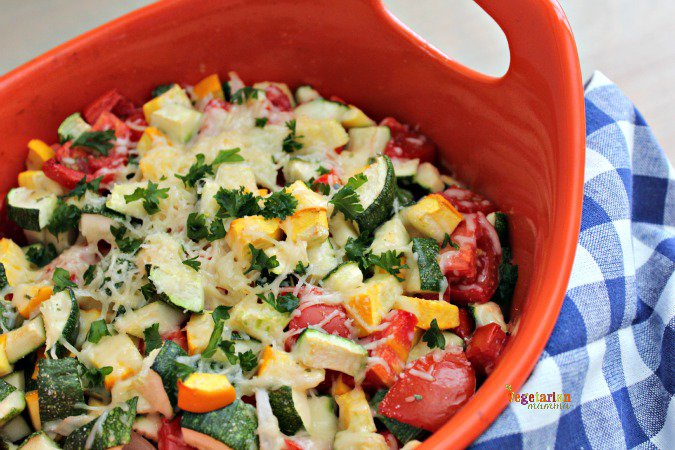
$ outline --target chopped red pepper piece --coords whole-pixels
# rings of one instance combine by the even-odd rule
[[[497,323],[491,323],[477,328],[467,345],[466,355],[476,372],[482,375],[489,375],[494,369],[498,361],[506,342],[507,337],[505,333]]]

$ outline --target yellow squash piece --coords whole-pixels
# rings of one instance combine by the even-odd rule
[[[221,82],[217,74],[213,74],[201,80],[201,81],[194,86],[193,91],[194,94],[200,101],[208,96],[211,98],[217,99],[224,100],[224,95]]]
[[[29,413],[32,425],[37,430],[41,430],[41,423],[39,414],[38,393],[37,389],[26,393],[25,394],[25,399]]]
[[[341,395],[337,395],[335,399],[339,407],[339,429],[360,432],[376,432],[376,427],[371,412],[370,407],[366,398],[364,392],[361,388],[356,388]]]
[[[329,234],[327,211],[326,208],[316,207],[312,207],[296,211],[292,216],[286,218],[281,225],[281,227],[289,238],[294,242],[302,241],[307,243],[309,246],[323,242],[328,238]]]
[[[170,139],[156,127],[147,127],[144,131],[136,147],[140,155],[144,154],[156,145],[160,143],[168,145],[172,145]]]
[[[0,376],[4,376],[11,373],[13,370],[13,365],[9,362],[8,357],[6,351],[6,334],[2,334],[0,337]]]
[[[54,150],[44,142],[38,139],[33,139],[29,141],[28,146],[29,151],[26,160],[26,167],[30,170],[40,170],[46,161],[54,157]]]
[[[35,292],[29,301],[20,305],[17,309],[20,315],[26,319],[33,317],[39,309],[41,304],[52,296],[53,292],[52,288],[49,286],[33,286],[31,291]]]
[[[64,194],[64,188],[52,179],[48,178],[42,170],[27,170],[18,174],[18,183],[20,187],[24,187],[32,190],[53,193],[60,195]]]
[[[393,276],[386,274],[378,274],[372,278],[361,291],[349,298],[345,305],[348,313],[353,320],[359,337],[363,337],[372,333],[392,307],[394,302],[395,298],[399,296],[401,289],[400,284]]]
[[[34,274],[30,269],[30,264],[26,258],[24,253],[20,247],[10,239],[3,237],[0,241],[0,261],[1,269],[4,273],[8,284],[13,287],[21,283],[27,282],[32,279]]]
[[[226,376],[221,374],[207,373],[193,373],[187,377],[184,381],[178,380],[178,406],[181,410],[197,413],[204,413],[216,410],[224,407],[232,403],[236,398],[236,392]]]
[[[464,218],[447,199],[439,194],[430,194],[421,199],[419,202],[409,207],[403,211],[404,221],[424,236],[430,237],[442,242],[446,234],[450,235]]]
[[[449,329],[459,326],[459,320],[458,307],[447,302],[436,300],[429,300],[412,297],[401,296],[395,300],[394,308],[404,310],[413,314],[418,318],[417,327],[424,329],[429,329],[431,323],[435,318],[440,329]]]
[[[301,365],[295,360],[291,354],[275,348],[271,346],[267,346],[264,350],[260,358],[258,369],[257,376],[273,385],[291,384],[293,388],[301,390],[310,389],[315,387],[323,381],[325,377],[325,370],[321,369],[309,369]]]
[[[249,216],[236,219],[232,222],[226,237],[226,241],[239,260],[247,259],[250,255],[250,250],[248,246],[250,244],[259,249],[269,248],[274,245],[274,241],[281,239],[280,219],[276,218],[272,219],[266,219],[261,216]]]
[[[188,350],[188,354],[192,355],[203,352],[208,345],[209,340],[215,326],[211,313],[205,312],[201,314],[192,314],[185,328],[187,338]]]

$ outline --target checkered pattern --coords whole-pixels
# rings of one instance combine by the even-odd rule
[[[563,410],[535,410],[519,404],[510,404],[498,419],[474,444],[474,448],[522,448],[531,449],[558,448],[611,449],[634,448],[675,448],[675,173],[641,115],[619,89],[601,73],[595,73],[586,88],[587,154],[581,231],[570,282],[557,324],[541,358],[521,392],[546,392],[571,393],[571,408]]]

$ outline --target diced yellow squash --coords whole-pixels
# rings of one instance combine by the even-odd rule
[[[341,121],[342,125],[346,128],[360,127],[371,126],[375,126],[376,124],[373,120],[368,117],[363,111],[353,105],[349,105],[349,109],[343,116]]]
[[[257,376],[273,385],[290,385],[295,388],[301,390],[310,389],[315,387],[323,381],[325,377],[325,370],[321,369],[309,369],[303,366],[296,361],[291,354],[275,348],[271,346],[266,346],[260,358],[258,369]]]
[[[328,238],[329,234],[327,211],[326,208],[315,207],[298,210],[292,216],[288,217],[282,222],[281,227],[289,238],[294,242],[306,242],[309,246],[323,242]]]
[[[30,288],[28,292],[32,293],[30,300],[17,305],[17,310],[21,316],[27,319],[33,317],[39,310],[41,304],[52,296],[53,292],[52,287],[35,285]]]
[[[202,353],[207,346],[215,325],[210,313],[206,312],[200,314],[192,314],[190,319],[186,325],[185,328],[187,338],[188,350],[189,355],[193,355],[198,353]]]
[[[144,131],[136,147],[140,155],[143,155],[155,146],[155,145],[160,144],[172,145],[170,139],[156,127],[147,127]]]
[[[396,298],[401,294],[402,288],[396,279],[392,276],[388,274],[377,274],[371,278],[359,292],[349,298],[345,305],[348,314],[352,318],[359,337],[363,337],[372,333],[386,315],[391,309]]]
[[[61,185],[47,177],[42,170],[26,170],[18,174],[18,183],[20,187],[24,187],[32,190],[53,193],[61,195],[65,192]]]
[[[322,120],[317,120],[304,116],[300,116],[296,122],[296,133],[299,141],[303,146],[298,153],[307,154],[323,152],[337,148],[347,144],[349,140],[349,135],[338,121],[332,119]]]
[[[0,263],[5,276],[9,285],[13,287],[21,283],[29,282],[34,277],[34,273],[30,270],[30,264],[21,248],[9,238],[2,238],[0,241]]]
[[[281,222],[279,218],[267,219],[261,216],[246,216],[246,217],[235,219],[231,224],[226,237],[226,241],[239,260],[244,260],[250,256],[250,250],[248,246],[250,244],[259,249],[269,248],[273,245],[275,241],[281,239],[281,230],[280,226]]]
[[[339,429],[360,432],[376,432],[376,427],[372,415],[370,407],[366,398],[364,392],[361,388],[355,388],[348,392],[341,395],[337,395],[335,399],[339,407]]]
[[[318,207],[327,208],[328,204],[326,197],[318,193],[313,191],[301,180],[297,180],[285,189],[298,201],[297,209],[299,210],[307,208]]]
[[[236,393],[234,388],[229,381],[226,375],[213,373],[192,373],[184,380],[178,380],[178,406],[181,410],[197,413],[204,413],[216,410],[224,407],[232,403],[236,398]]]
[[[449,329],[459,326],[459,320],[458,307],[447,302],[436,300],[429,300],[412,297],[401,296],[395,300],[394,308],[407,311],[415,315],[418,319],[417,327],[424,329],[429,329],[431,323],[435,318],[440,329]]]
[[[81,361],[89,364],[99,369],[103,367],[109,366],[113,367],[113,371],[105,377],[105,387],[110,390],[117,381],[127,379],[140,371],[142,366],[143,358],[133,341],[125,334],[118,334],[111,336],[105,336],[97,343],[85,342],[79,357]]]
[[[438,242],[442,242],[446,234],[450,235],[464,218],[447,199],[440,194],[431,194],[426,196],[417,203],[409,207],[403,211],[404,221],[424,236],[435,238]]]
[[[257,194],[259,196],[264,197],[268,195],[270,190],[262,188],[264,189],[258,189]]]
[[[158,182],[163,176],[174,178],[174,174],[183,174],[187,172],[194,161],[194,157],[179,149],[171,147],[153,147],[142,156],[139,162],[139,166],[144,179]]]
[[[41,430],[41,423],[39,414],[38,393],[37,389],[26,393],[25,394],[25,399],[26,403],[29,413],[32,424],[35,430]]]
[[[212,74],[203,79],[198,83],[194,86],[193,91],[194,94],[200,101],[208,96],[211,98],[224,100],[224,95],[221,82],[217,74]]]
[[[143,110],[145,118],[148,123],[152,123],[150,120],[152,113],[170,104],[175,104],[187,107],[191,107],[192,105],[190,100],[184,90],[178,85],[174,85],[161,95],[154,98],[143,105]]]
[[[352,388],[346,383],[344,377],[346,376],[341,373],[339,373],[336,379],[331,386],[331,395],[334,397],[342,395],[348,393]]]
[[[343,430],[336,433],[333,445],[333,450],[350,450],[354,449],[365,450],[387,450],[390,448],[386,441],[385,437],[381,434],[373,432],[356,432],[348,430]]]
[[[13,371],[13,365],[9,362],[8,357],[6,351],[6,334],[2,334],[0,337],[0,376],[7,375]]]
[[[33,139],[29,141],[28,146],[29,152],[26,161],[26,167],[30,170],[40,170],[46,161],[54,157],[55,153],[53,149],[46,143],[38,139]]]

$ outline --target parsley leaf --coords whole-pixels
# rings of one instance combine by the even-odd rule
[[[218,346],[225,355],[232,366],[237,363],[238,359],[237,355],[235,353],[235,343],[230,340],[222,340]]]
[[[257,297],[261,300],[267,303],[279,312],[284,313],[288,313],[294,311],[298,307],[299,303],[299,298],[291,293],[282,294],[275,298],[275,296],[271,293],[266,294],[257,294]]]
[[[247,86],[243,87],[232,94],[231,99],[231,103],[236,104],[241,104],[246,102],[251,99],[258,99],[260,94],[265,92],[263,90]]]
[[[169,188],[158,189],[158,184],[149,181],[147,188],[138,188],[131,194],[124,196],[126,203],[130,203],[139,200],[143,199],[143,206],[146,212],[151,215],[160,211],[159,204],[160,199],[164,199],[168,198],[168,194]]]
[[[372,254],[368,256],[368,262],[372,265],[380,267],[395,277],[398,281],[402,281],[405,279],[398,275],[402,269],[408,268],[408,264],[402,264],[403,254],[402,252],[397,254],[393,249],[377,255]]]
[[[298,275],[302,276],[306,274],[309,267],[309,262],[306,266],[300,261],[299,261],[294,269],[294,273]]]
[[[511,259],[512,259],[510,247],[502,247],[502,260],[498,269],[499,277],[499,284],[496,291],[491,300],[499,305],[503,311],[509,312],[511,302],[517,282],[519,273],[517,265],[512,264]]]
[[[247,244],[251,252],[251,266],[243,274],[247,274],[254,270],[258,270],[262,272],[266,270],[270,270],[275,268],[279,266],[279,263],[275,255],[269,258],[264,251],[260,249],[255,248],[252,244]]]
[[[264,199],[264,208],[262,211],[262,216],[268,219],[275,218],[279,218],[282,220],[291,215],[295,212],[298,202],[296,198],[285,190],[281,190],[273,193]]]
[[[220,150],[218,154],[212,163],[211,163],[214,167],[224,163],[232,163],[241,162],[245,160],[239,153],[241,148],[234,148],[232,149],[224,150]]]
[[[367,182],[367,178],[365,174],[364,173],[360,173],[355,175],[350,178],[349,179],[346,186],[350,187],[355,190]]]
[[[441,249],[449,245],[450,246],[454,248],[455,250],[459,250],[459,245],[452,240],[451,236],[447,233],[445,233],[443,241],[441,245]]]
[[[224,238],[226,235],[226,231],[224,227],[223,221],[219,219],[213,219],[209,228],[209,233],[207,237],[208,241],[212,242],[216,240]]]
[[[57,206],[53,213],[47,228],[53,235],[57,236],[58,234],[67,232],[71,230],[77,229],[81,215],[81,211],[76,205],[68,204],[59,199]]]
[[[253,215],[257,215],[261,213],[261,209],[258,203],[258,198],[249,192],[245,192],[244,186],[239,189],[240,190],[220,188],[214,197],[220,208],[216,215],[221,218],[236,218]]]
[[[219,306],[212,312],[212,318],[215,324],[213,332],[212,332],[208,343],[201,355],[205,358],[211,358],[215,353],[221,342],[224,328],[225,322],[229,317],[229,311],[230,307],[223,306]]]
[[[82,371],[80,378],[85,389],[92,389],[99,388],[104,386],[104,381],[106,376],[112,373],[113,367],[109,366],[105,366],[98,369],[93,366],[90,370],[83,365],[79,365]]]
[[[262,118],[256,118],[255,121],[255,126],[260,128],[264,128],[264,127],[268,122],[268,118],[264,117],[260,117]]]
[[[143,242],[143,239],[139,238],[124,237],[127,231],[126,227],[123,224],[118,227],[111,225],[110,230],[115,240],[116,245],[117,245],[121,252],[133,254],[137,252]]]
[[[299,150],[303,147],[302,143],[296,140],[303,137],[296,134],[296,120],[294,119],[285,123],[286,127],[290,130],[290,133],[284,138],[282,146],[283,151],[287,153],[292,153]]]
[[[327,196],[330,194],[330,187],[327,183],[315,181],[311,183],[311,189],[316,192],[321,194]]]
[[[177,379],[183,380],[196,371],[192,366],[175,361],[174,362],[174,367]]]
[[[89,265],[87,269],[83,274],[84,286],[88,286],[93,280],[95,277],[96,266],[94,265]]]
[[[186,224],[187,234],[188,238],[196,242],[202,239],[207,237],[209,233],[206,224],[206,219],[205,215],[195,212],[191,212],[188,216]]]
[[[228,320],[230,317],[229,311],[233,308],[232,307],[223,305],[219,305],[221,306],[216,307],[212,313],[212,318],[216,324],[217,322],[224,320]]]
[[[238,154],[240,150],[238,147],[233,149],[225,150],[221,150],[211,164],[205,164],[205,156],[202,154],[196,154],[196,161],[189,169],[186,175],[174,174],[179,179],[181,179],[186,187],[194,187],[198,181],[204,178],[208,175],[214,175],[215,169],[218,165],[225,163],[231,163],[244,161],[244,158]]]
[[[44,267],[57,257],[58,253],[55,247],[51,242],[46,245],[40,244],[36,244],[30,245],[26,251],[26,256],[29,261],[39,267]]]
[[[151,352],[156,349],[162,347],[163,343],[162,339],[159,333],[159,323],[155,323],[144,330],[144,334],[145,354],[146,356]]]
[[[182,263],[187,266],[198,272],[199,271],[201,266],[201,262],[197,260],[199,256],[194,256],[194,257],[183,260]]]
[[[356,261],[363,273],[367,272],[370,266],[369,255],[368,249],[373,239],[367,235],[363,234],[356,238],[348,238],[344,248],[349,261]]]
[[[433,319],[428,330],[423,334],[422,341],[427,343],[427,346],[431,349],[435,348],[444,349],[446,344],[446,340],[439,327],[436,319]]]
[[[109,151],[114,145],[112,141],[116,141],[114,130],[107,130],[103,131],[86,131],[80,134],[72,143],[72,148],[81,147],[88,148],[102,155],[107,156]]]
[[[87,336],[87,341],[96,344],[105,336],[109,336],[110,334],[105,319],[99,319],[91,323]]]
[[[258,366],[258,361],[256,355],[250,349],[243,353],[238,353],[239,363],[242,369],[242,371],[246,372],[254,370]]]
[[[163,84],[159,85],[152,90],[151,94],[153,98],[157,97],[163,94],[173,87],[175,85],[172,83],[168,84]]]
[[[70,280],[70,273],[66,270],[62,268],[58,267],[54,270],[52,279],[54,283],[53,293],[62,291],[68,288],[77,287],[75,283]]]
[[[316,171],[318,174],[320,176],[331,173],[331,170],[326,168],[322,166],[319,166],[316,170]]]
[[[361,186],[367,181],[367,177],[362,173],[350,178],[345,186],[344,186],[331,198],[330,203],[334,204],[337,210],[341,211],[348,220],[355,220],[357,215],[363,213],[364,209],[360,202],[360,198],[356,190],[357,188]]]
[[[85,194],[87,190],[94,193],[98,193],[101,181],[103,180],[103,176],[96,178],[88,183],[86,180],[86,175],[82,177],[82,178],[70,192],[63,196],[63,198],[76,197],[80,200]]]

